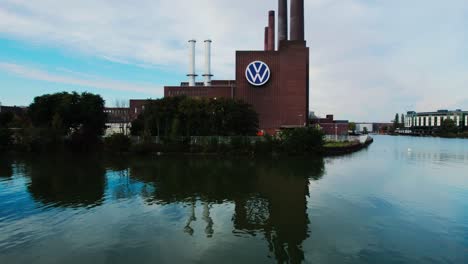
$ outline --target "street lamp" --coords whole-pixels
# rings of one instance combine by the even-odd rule
[[[338,135],[337,134],[338,126],[335,122],[335,141],[338,141]]]

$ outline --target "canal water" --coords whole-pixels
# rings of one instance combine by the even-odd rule
[[[375,141],[368,149],[346,156],[321,159],[313,158],[250,159],[210,158],[157,158],[107,159],[77,156],[0,158],[0,263],[302,263],[468,263],[468,140],[377,136]]]

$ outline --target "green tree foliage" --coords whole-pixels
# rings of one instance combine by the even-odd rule
[[[63,129],[67,135],[70,132],[77,131],[97,135],[102,135],[104,131],[106,118],[104,111],[104,101],[100,96],[89,93],[85,93],[79,94],[75,92],[71,93],[63,92],[64,93],[49,94],[41,96],[35,98],[33,103],[29,107],[28,113],[34,126],[39,127],[48,128],[53,127]]]
[[[400,122],[404,127],[405,121],[405,115],[403,114],[401,114],[401,119],[400,117],[401,121],[400,119],[401,122]]]
[[[113,134],[112,136],[106,137],[104,142],[105,144],[106,149],[112,152],[117,153],[127,152],[129,151],[131,146],[131,142],[129,137],[123,134]]]
[[[8,127],[11,122],[13,121],[14,115],[13,113],[9,112],[1,112],[0,115],[0,128],[4,128]]]
[[[398,115],[398,112],[395,116],[393,127],[393,131],[394,130],[400,127],[399,113]]]
[[[8,149],[12,143],[13,142],[12,133],[8,128],[0,128],[0,151]]]
[[[324,142],[324,135],[322,131],[316,128],[307,127],[305,128],[298,128],[290,130],[285,130],[281,132],[280,137],[280,143],[281,141],[283,151],[289,154],[303,155],[304,154],[314,154],[319,153],[322,149]]]
[[[148,101],[145,107],[145,111],[132,123],[132,135],[142,135],[145,130],[149,130],[152,136],[172,137],[181,136],[202,136],[219,135],[224,136],[247,135],[255,135],[258,130],[258,116],[251,105],[238,100],[226,99],[222,98],[217,100],[213,99],[181,97],[168,97],[163,99]]]
[[[459,128],[457,126],[455,121],[451,119],[446,119],[442,122],[439,133],[445,135],[451,134],[455,134],[459,132]]]
[[[354,133],[356,130],[356,123],[352,122],[350,122],[348,128],[348,130],[352,131]]]
[[[368,134],[368,130],[367,127],[364,127],[363,130],[363,134]]]
[[[28,113],[32,123],[35,128],[49,131],[51,133],[45,133],[61,138],[70,137],[72,145],[79,147],[83,147],[94,144],[100,141],[99,138],[104,132],[105,127],[106,115],[104,112],[104,101],[100,96],[89,93],[85,93],[79,94],[75,92],[71,93],[63,92],[64,93],[49,94],[41,96],[35,98],[33,103],[29,106]]]

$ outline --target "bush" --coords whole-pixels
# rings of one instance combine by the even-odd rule
[[[324,142],[324,135],[322,131],[315,128],[305,127],[307,128],[298,128],[290,130],[285,130],[280,134],[281,144],[281,149],[286,153],[294,155],[313,154],[317,154],[321,152],[323,148]]]
[[[63,150],[64,146],[64,137],[61,132],[55,129],[49,128],[27,128],[16,132],[16,136],[15,149],[21,151],[41,153],[42,152],[51,152],[61,150]]]
[[[140,155],[146,155],[152,153],[157,148],[155,144],[153,143],[148,142],[144,142],[142,143],[138,143],[131,146],[130,151],[133,153]]]
[[[203,147],[203,151],[206,153],[214,153],[218,152],[219,144],[220,146],[219,142],[218,137],[211,137],[209,140],[208,144],[205,144]]]
[[[0,128],[7,128],[8,126],[12,121],[14,117],[13,113],[9,112],[1,112],[0,115]]]
[[[230,145],[231,151],[235,152],[236,153],[248,153],[252,151],[252,145],[249,138],[247,137],[240,136],[236,137],[232,137],[230,141]]]
[[[130,149],[131,145],[131,141],[129,137],[123,134],[114,134],[104,139],[106,140],[104,140],[105,147],[108,151],[121,153],[124,152],[128,152]]]
[[[12,133],[9,129],[3,128],[1,128],[0,131],[0,150],[5,150],[9,148],[12,144],[13,140]]]

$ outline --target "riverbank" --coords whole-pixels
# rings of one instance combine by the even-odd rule
[[[366,136],[366,137],[359,141],[345,142],[329,142],[324,145],[324,154],[328,156],[340,155],[349,154],[356,152],[368,147],[370,145],[374,142],[373,138],[369,136]]]
[[[392,133],[387,135],[396,136],[403,136],[422,137],[426,137],[445,138],[451,138],[464,139],[468,139],[468,132],[463,132],[459,133],[449,133],[437,134],[433,134],[413,133]]]
[[[304,128],[286,131],[274,136],[201,136],[179,137],[131,137],[121,134],[114,134],[84,148],[77,147],[66,140],[42,138],[38,138],[29,144],[17,136],[9,148],[10,152],[27,153],[100,153],[111,156],[120,155],[158,156],[169,155],[244,156],[252,157],[275,156],[317,156],[343,154],[355,152],[370,144],[371,137],[365,136],[358,137],[348,136],[344,142],[323,135],[322,131],[312,128]]]

